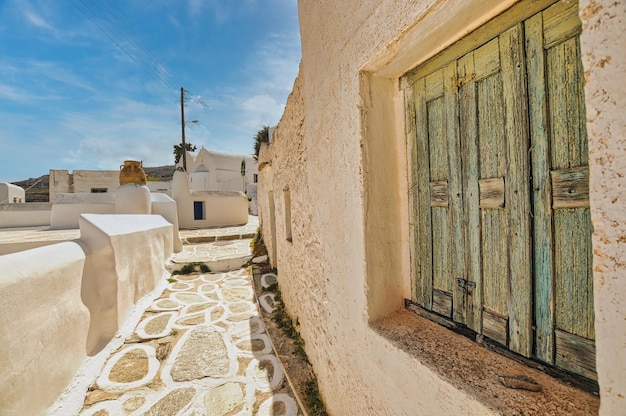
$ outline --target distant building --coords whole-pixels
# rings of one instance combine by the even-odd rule
[[[51,170],[49,172],[49,201],[53,202],[58,195],[65,193],[114,193],[119,185],[119,170],[74,170],[72,174],[67,170]],[[159,181],[148,181],[146,185],[152,192],[157,192],[164,193],[171,196],[171,182]]]
[[[25,190],[19,186],[9,183],[0,183],[0,204],[13,203],[25,203]]]
[[[249,213],[257,215],[257,197],[258,163],[252,155],[238,154],[209,150],[203,147],[195,154],[188,151],[186,163],[189,180],[189,187],[191,191],[241,191],[249,198]],[[181,169],[183,164],[182,158],[176,166]]]
[[[49,172],[49,201],[53,201],[59,195],[65,193],[102,193],[115,192],[119,184],[119,171],[74,170],[72,174],[67,170],[51,170]]]

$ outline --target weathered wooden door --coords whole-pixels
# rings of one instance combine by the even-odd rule
[[[534,254],[535,286],[536,356],[541,360],[590,378],[595,378],[595,356],[591,233],[592,229],[589,207],[589,192],[588,147],[584,98],[584,74],[581,61],[579,36],[581,29],[577,3],[558,2],[525,21],[528,62],[528,84],[531,126],[535,249]]]
[[[465,218],[467,280],[483,290],[466,290],[471,299],[469,327],[493,339],[526,356],[530,356],[532,344],[532,315],[530,299],[532,294],[531,246],[528,150],[529,146],[527,107],[525,83],[523,29],[521,24],[517,24],[491,41],[458,59],[460,127],[464,158]]]
[[[591,267],[591,226],[588,207],[588,177],[582,69],[578,41],[580,26],[576,4],[545,1],[531,16],[521,3],[510,13],[523,13],[517,21],[509,15],[503,20],[509,28],[486,38],[466,53],[451,54],[454,58],[415,71],[404,78],[407,118],[407,134],[410,157],[410,192],[413,251],[414,302],[429,310],[460,323],[524,356],[534,356],[541,360],[593,378],[593,317]]]

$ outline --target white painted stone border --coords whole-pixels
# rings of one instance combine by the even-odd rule
[[[107,362],[101,374],[96,381],[98,386],[103,390],[114,391],[125,391],[148,384],[154,379],[160,367],[160,364],[156,356],[154,348],[148,345],[140,344],[136,344],[123,349],[114,354]],[[125,355],[134,350],[138,350],[139,349],[143,350],[146,354],[148,358],[148,370],[145,376],[136,381],[127,383],[114,382],[109,379],[110,372],[120,359]]]
[[[258,297],[259,303],[262,308],[268,313],[272,313],[276,308],[270,305],[270,304],[267,299],[271,299],[272,304],[275,304],[275,294],[271,293],[267,293]]]
[[[174,312],[164,312],[148,317],[142,321],[140,323],[135,331],[138,336],[143,339],[150,339],[161,338],[166,336],[170,333],[174,319],[179,315]],[[153,320],[163,316],[166,315],[171,315],[167,322],[164,329],[159,333],[153,334],[149,334],[145,331],[145,327]]]
[[[262,403],[259,407],[258,416],[270,416],[274,413],[271,412],[274,402],[281,402],[285,404],[286,411],[285,416],[296,416],[298,411],[298,407],[294,399],[290,396],[286,394],[275,394]]]

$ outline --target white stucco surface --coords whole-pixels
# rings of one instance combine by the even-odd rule
[[[10,416],[33,415],[41,414],[51,404],[70,381],[84,359],[89,323],[89,313],[81,299],[81,290],[85,253],[78,243],[67,242],[18,253],[0,256],[0,332],[2,341],[0,350],[0,414]]]
[[[148,187],[132,183],[121,185],[116,189],[115,198],[115,214],[151,214],[152,209],[151,202],[151,194]]]
[[[177,203],[178,221],[181,228],[190,228],[223,227],[246,224],[248,218],[248,202],[247,198],[243,192],[235,191],[206,191],[192,190],[189,183],[187,176],[184,172],[176,171],[173,176],[172,185],[172,197]],[[194,202],[204,203],[204,217],[200,219],[195,219],[194,206]]]
[[[626,222],[626,118],[623,113],[626,103],[626,57],[622,47],[626,42],[626,2],[581,0],[579,7],[583,28],[581,43],[586,82],[585,88],[589,145],[590,185],[590,203],[594,231],[592,239],[594,250],[594,298],[596,331],[597,365],[601,399],[600,415],[614,415],[623,414],[626,408],[626,302],[624,298],[626,291]]]
[[[183,250],[183,245],[180,236],[176,201],[164,193],[159,193],[155,192],[151,194],[151,210],[153,215],[161,215],[166,220],[173,225],[172,229],[173,239],[173,250],[177,253]]]
[[[19,186],[9,183],[4,182],[0,182],[0,204],[25,203],[25,190]]]
[[[83,214],[80,219],[81,239],[87,246],[86,250],[88,255],[85,267],[85,279],[82,292],[83,300],[91,312],[91,320],[89,336],[87,343],[87,354],[93,355],[102,349],[125,320],[130,309],[137,300],[152,290],[163,273],[166,262],[173,253],[172,225],[160,216],[152,215],[107,215]]]
[[[115,211],[115,193],[64,193],[62,194],[57,194],[52,200],[52,207],[50,219],[50,224],[53,229],[62,229],[79,228],[79,216],[84,213],[99,214],[113,214]]]
[[[74,230],[53,231],[40,229],[21,229],[3,230],[0,236],[14,243],[33,243],[67,239],[76,240],[0,256],[0,332],[3,341],[0,347],[0,415],[44,415],[46,410],[65,389],[68,397],[76,385],[68,386],[79,367],[86,360],[92,367],[105,358],[98,354],[123,326],[137,302],[153,290],[163,290],[165,265],[173,253],[173,226],[160,215],[108,215],[86,214],[81,218],[80,239]],[[161,201],[171,209],[172,202]]]
[[[16,204],[0,204],[0,228],[25,227],[30,227],[50,225],[51,217],[52,204],[44,202],[28,202],[30,203]]]
[[[502,388],[497,380],[490,385],[496,396],[484,396],[485,389],[463,388],[463,378],[492,367],[487,355],[465,374],[452,377],[450,367],[427,364],[455,347],[434,336],[418,341],[433,347],[424,358],[407,342],[416,327],[405,327],[397,339],[388,339],[372,330],[373,321],[386,320],[410,297],[407,181],[403,99],[399,87],[399,77],[512,5],[515,1],[492,2],[478,1],[370,0],[298,2],[303,52],[301,70],[271,145],[262,147],[259,159],[260,180],[258,196],[263,236],[279,273],[279,283],[288,311],[298,322],[330,413],[342,415],[363,414],[390,415],[489,414],[511,409],[513,401],[522,413],[539,400],[527,400]],[[625,169],[624,117],[618,110],[624,100],[624,56],[619,52],[624,34],[624,5],[613,1],[581,1],[581,18],[585,23],[582,39],[585,67],[591,175],[591,207],[594,218],[594,254],[598,372],[601,390],[602,414],[618,414],[624,406],[626,371],[622,358],[625,354],[625,316],[621,298],[626,291],[622,278],[626,256],[622,247],[624,230],[622,173]],[[567,412],[566,404],[583,397],[587,406],[569,410],[587,413],[597,405],[595,397],[557,384],[548,390],[560,392],[540,405],[555,404],[555,412]],[[287,213],[284,192],[290,190],[291,214]],[[286,221],[291,218],[292,240],[286,238]],[[466,347],[470,358],[479,356],[481,350]],[[491,378],[484,372],[483,381]]]

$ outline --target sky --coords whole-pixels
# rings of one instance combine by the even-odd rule
[[[180,87],[185,89],[186,142],[212,150],[248,154],[253,153],[253,136],[265,125],[272,126],[278,123],[296,77],[301,56],[296,0],[0,0],[0,182],[12,182],[45,175],[52,169],[118,170],[124,160],[142,160],[144,166],[173,165],[173,145],[181,142]]]

